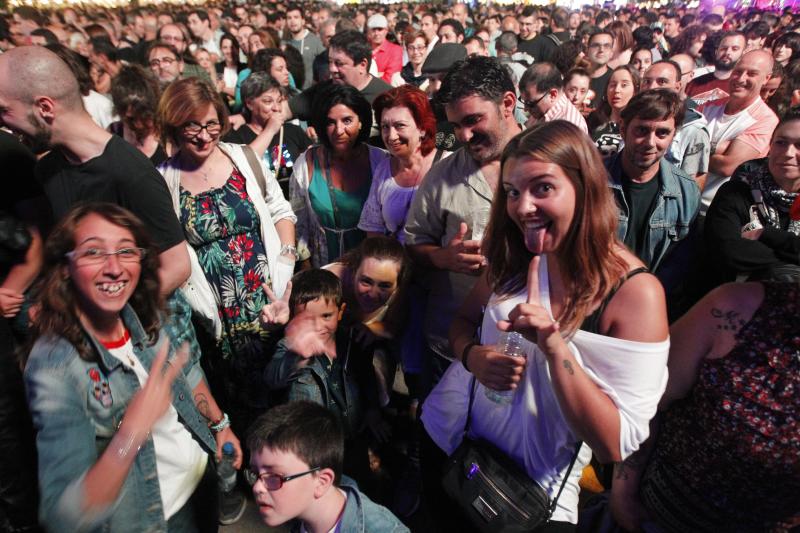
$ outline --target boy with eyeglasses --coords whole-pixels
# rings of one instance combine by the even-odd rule
[[[341,474],[344,454],[344,435],[335,415],[323,407],[310,402],[300,401],[273,408],[258,418],[250,428],[247,443],[250,453],[250,468],[244,473],[251,485],[260,516],[266,525],[274,527],[291,522],[291,531],[301,533],[373,533],[403,533],[409,531],[389,510],[373,502],[358,490],[354,482]]]

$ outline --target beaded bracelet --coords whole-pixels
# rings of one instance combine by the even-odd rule
[[[213,422],[209,425],[209,429],[214,433],[218,433],[227,428],[230,427],[230,421],[229,417],[227,413],[223,413],[222,419],[217,422]]]

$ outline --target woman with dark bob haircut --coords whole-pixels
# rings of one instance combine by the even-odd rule
[[[784,68],[791,62],[800,58],[800,33],[793,31],[782,34],[776,38],[772,46],[773,57],[775,61],[781,64]]]
[[[366,235],[357,227],[364,204],[368,196],[373,177],[377,170],[389,157],[386,151],[366,144],[372,124],[372,110],[369,103],[356,88],[344,85],[327,84],[315,98],[312,108],[312,123],[322,145],[310,147],[298,160],[290,181],[290,194],[293,210],[297,217],[298,258],[316,269],[336,260],[347,251],[357,246]]]
[[[454,319],[450,332],[451,351],[459,356],[427,398],[422,410],[422,421],[433,443],[428,442],[422,467],[426,473],[445,463],[441,453],[452,454],[462,440],[472,390],[473,396],[469,437],[493,444],[554,498],[565,479],[565,486],[550,521],[537,531],[573,531],[578,517],[578,480],[593,451],[602,462],[618,462],[636,451],[649,434],[649,423],[666,384],[669,342],[664,293],[659,282],[616,237],[617,214],[600,156],[588,136],[566,121],[558,120],[537,125],[511,139],[501,158],[502,180],[495,196],[485,242],[488,265]],[[526,357],[503,355],[496,346],[505,332],[518,332],[520,346]],[[447,497],[428,492],[426,496],[446,507]],[[449,530],[474,531],[470,525]],[[453,517],[460,513],[445,511],[444,516]]]
[[[136,532],[150,530],[187,532],[216,530],[216,484],[212,457],[220,458],[223,445],[231,441],[236,452],[235,467],[240,467],[242,456],[238,440],[210,392],[197,356],[190,358],[186,344],[175,352],[163,328],[165,308],[159,295],[158,256],[142,223],[131,212],[110,203],[91,203],[78,206],[65,216],[46,242],[44,264],[38,291],[39,312],[33,324],[34,343],[24,371],[29,406],[36,429],[41,493],[40,514],[42,524],[55,531],[95,531]]]

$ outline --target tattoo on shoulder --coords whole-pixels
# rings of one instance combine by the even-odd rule
[[[711,314],[717,321],[716,329],[720,330],[736,332],[746,324],[745,320],[741,318],[739,312],[732,310],[724,310],[716,308],[711,308]]]
[[[563,367],[568,371],[570,375],[574,375],[574,370],[570,361],[565,359],[562,363]]]

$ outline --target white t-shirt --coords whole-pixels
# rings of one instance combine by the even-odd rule
[[[106,130],[110,124],[119,119],[114,115],[113,104],[111,99],[91,89],[89,96],[81,96],[86,110],[96,123]]]
[[[478,382],[474,397],[469,436],[491,442],[516,462],[554,498],[564,478],[578,440],[569,427],[562,413],[552,383],[546,357],[533,342],[523,341],[526,355],[525,380],[517,390],[510,405],[500,405],[487,398],[485,387]],[[624,458],[632,454],[649,435],[649,421],[654,416],[667,382],[667,363],[669,340],[657,343],[644,343],[617,339],[579,330],[567,343],[578,363],[594,383],[610,397],[617,407],[620,415],[620,454]],[[469,386],[472,376],[460,362],[454,362],[428,397],[422,409],[422,422],[433,441],[449,455],[455,450],[462,440],[469,400]],[[584,443],[569,475],[569,479],[558,501],[552,520],[578,523],[578,483],[583,467],[591,460],[591,449]],[[498,320],[507,319],[509,313],[517,304],[526,302],[527,291],[524,287],[520,293],[502,300],[493,294],[487,305],[481,330],[481,345],[497,344],[499,331],[496,326]],[[540,302],[551,315],[547,262],[544,257],[540,264]]]
[[[174,407],[170,404],[166,413],[154,424],[151,433],[155,450],[158,479],[164,511],[164,517],[166,521],[183,507],[194,492],[203,476],[208,460],[208,456],[201,447],[192,437],[190,433],[178,420],[178,414]],[[136,356],[133,350],[132,342],[129,338],[124,345],[118,348],[108,348],[110,354],[135,373],[141,386],[144,387],[148,377],[148,372]]]
[[[702,111],[707,120],[711,143],[711,154],[713,155],[721,144],[726,145],[734,140],[746,144],[758,152],[758,158],[767,156],[769,149],[769,144],[772,134],[778,123],[778,118],[765,102],[759,97],[747,108],[733,115],[724,114],[728,98],[705,105]],[[700,213],[705,214],[718,189],[729,180],[731,176],[721,176],[709,171],[705,187],[702,191]]]
[[[396,236],[400,243],[405,243],[405,232],[403,231],[411,204],[419,185],[412,187],[404,187],[399,185],[392,176],[391,165],[391,158],[384,158],[374,170],[370,192],[363,208],[358,228],[364,231],[382,233]],[[451,152],[443,152],[441,159],[449,156]]]

